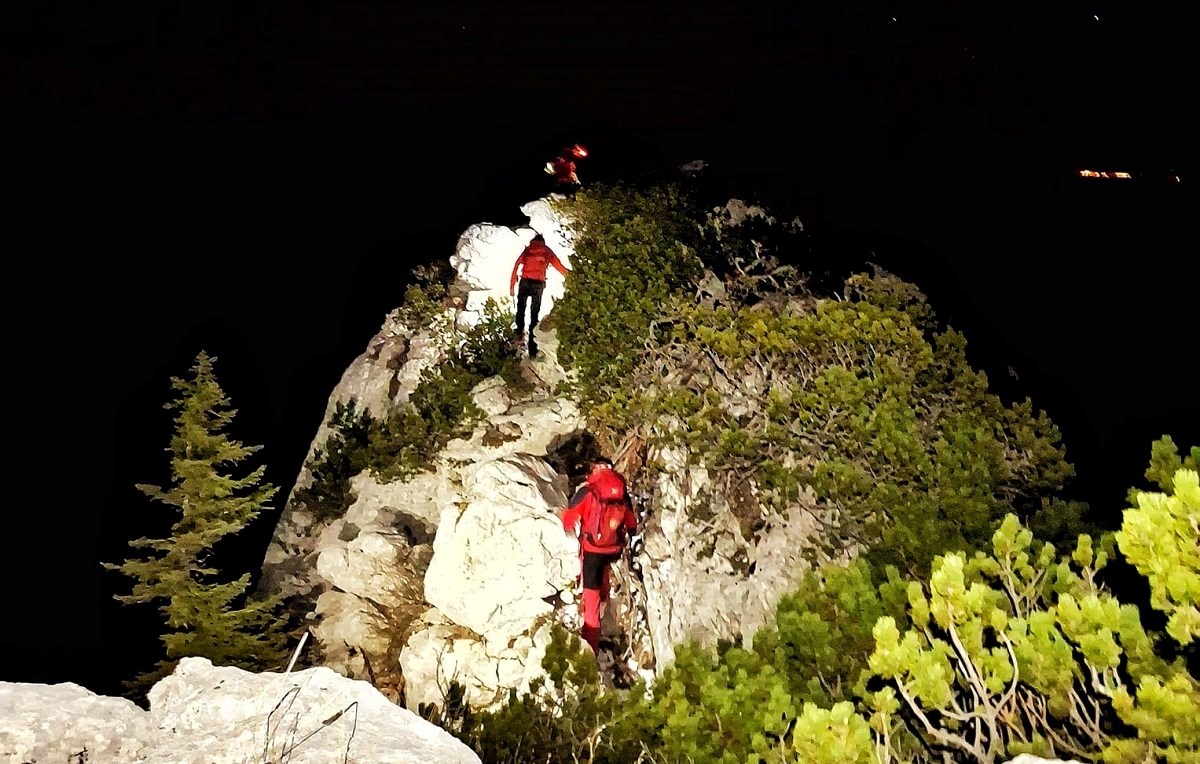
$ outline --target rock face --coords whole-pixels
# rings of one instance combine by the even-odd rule
[[[127,762],[145,761],[145,754],[153,745],[158,733],[148,714],[130,700],[100,696],[78,685],[69,683],[52,685],[0,682],[0,760],[17,763],[46,761],[73,762],[80,760]]]
[[[391,702],[367,682],[348,679],[323,666],[290,673],[256,674],[229,667],[215,667],[204,658],[187,658],[150,690],[148,712],[128,700],[98,696],[74,684],[47,685],[0,683],[0,760],[7,762],[103,762],[110,764],[240,764],[250,761],[287,761],[293,764],[340,764],[348,760],[387,764],[479,764],[478,756],[449,733]]]
[[[483,464],[464,479],[462,507],[447,507],[439,524],[433,558],[424,578],[426,600],[431,604],[400,656],[410,708],[422,702],[442,702],[438,689],[454,678],[465,685],[474,704],[487,707],[503,699],[509,686],[527,690],[530,681],[542,674],[540,665],[549,636],[548,627],[555,610],[575,600],[569,592],[578,571],[578,561],[562,530],[555,509],[566,505],[567,497],[555,484],[555,475],[543,459],[524,452]]]
[[[563,533],[557,515],[568,499],[567,477],[552,467],[556,450],[587,432],[577,406],[555,392],[568,373],[558,364],[555,332],[538,327],[539,359],[524,365],[533,392],[514,393],[499,378],[482,382],[471,395],[487,417],[472,433],[429,456],[429,469],[405,482],[382,483],[365,472],[352,479],[353,502],[342,517],[319,524],[293,494],[285,508],[264,563],[264,589],[284,594],[307,609],[321,664],[350,677],[365,679],[414,710],[424,703],[440,703],[451,680],[461,683],[476,708],[494,707],[514,688],[523,691],[542,673],[540,663],[555,622],[577,632],[577,545]],[[753,486],[741,496],[726,496],[683,453],[663,452],[646,456],[664,467],[635,489],[645,496],[650,511],[630,565],[614,568],[614,593],[606,618],[606,634],[621,635],[625,666],[649,678],[673,659],[673,645],[691,637],[707,643],[740,635],[748,639],[802,574],[800,553],[813,529],[803,522],[748,523],[745,506],[753,503]],[[480,322],[489,299],[511,309],[508,291],[513,261],[536,230],[569,266],[572,250],[566,226],[547,198],[523,207],[531,222],[527,230],[475,224],[461,236],[451,262],[458,276],[449,290],[458,297],[447,318],[462,328]],[[335,388],[312,449],[323,445],[335,405],[351,401],[378,417],[407,402],[425,369],[444,360],[432,327],[403,327],[396,311]],[[551,270],[543,299],[543,319],[563,292],[563,280]],[[731,225],[759,215],[756,208],[732,204],[726,211]],[[754,406],[753,389],[728,391],[729,405]],[[299,489],[309,481],[307,466],[296,481]]]
[[[285,507],[264,562],[263,588],[306,604],[321,663],[349,677],[366,679],[415,710],[421,702],[439,702],[448,677],[465,683],[471,700],[482,707],[539,674],[551,613],[567,609],[577,571],[577,551],[562,532],[556,513],[567,502],[566,485],[545,460],[553,445],[583,430],[579,409],[550,391],[565,375],[557,363],[555,333],[539,331],[540,361],[527,370],[534,390],[517,400],[500,379],[484,381],[473,392],[473,400],[488,417],[468,438],[452,441],[438,454],[429,454],[429,469],[405,482],[384,483],[365,472],[351,479],[353,502],[342,517],[320,524],[293,495]],[[325,419],[313,443],[313,452],[325,442],[336,405],[349,402],[379,418],[408,401],[424,370],[445,359],[432,327],[404,327],[396,310],[347,371],[331,396]],[[461,236],[451,261],[458,275],[450,291],[458,296],[449,318],[461,328],[481,322],[488,299],[510,308],[509,282],[515,258],[536,232],[541,232],[569,268],[571,249],[548,199],[525,205],[532,227],[518,230],[488,225],[474,225]],[[540,314],[545,318],[562,292],[562,277],[550,272]],[[311,480],[307,464],[296,484],[301,488]]]
[[[674,646],[689,639],[711,644],[716,634],[723,638],[742,637],[748,645],[755,631],[771,617],[781,596],[797,587],[805,569],[801,554],[815,530],[806,513],[791,511],[792,522],[769,522],[751,531],[736,496],[710,490],[709,475],[702,466],[689,465],[682,451],[651,452],[651,458],[662,465],[655,488],[654,512],[644,528],[644,547],[640,555],[648,636],[657,666],[664,666],[674,658]]]

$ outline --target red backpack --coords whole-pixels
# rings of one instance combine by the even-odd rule
[[[625,484],[620,475],[611,470],[603,470],[595,475],[588,483],[589,490],[582,513],[582,535],[593,547],[605,551],[617,552],[623,548],[627,540],[625,518],[627,506]]]

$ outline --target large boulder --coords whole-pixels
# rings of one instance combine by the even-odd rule
[[[71,764],[82,761],[97,761],[125,763],[146,761],[147,752],[156,746],[160,733],[146,712],[130,700],[97,695],[84,687],[71,683],[44,685],[25,683],[0,682],[0,761],[17,763],[60,762]]]
[[[148,712],[127,700],[99,696],[74,684],[50,685],[0,683],[0,759],[16,763],[65,762],[104,762],[108,764],[241,764],[252,761],[286,761],[292,764],[343,764],[348,761],[382,764],[480,764],[477,755],[449,733],[390,701],[367,682],[349,679],[323,666],[289,673],[254,673],[231,667],[215,667],[205,658],[184,658],[172,674],[150,690]]]

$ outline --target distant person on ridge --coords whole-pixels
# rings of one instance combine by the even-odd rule
[[[524,336],[526,308],[528,303],[529,313],[528,351],[530,358],[536,358],[538,352],[534,334],[539,318],[542,297],[545,286],[546,271],[548,266],[552,266],[565,277],[568,271],[556,255],[545,242],[543,235],[538,233],[522,251],[514,263],[510,281],[510,296],[515,295],[516,301],[516,324],[513,340],[514,344],[523,342]]]
[[[555,186],[555,190],[563,193],[572,194],[581,186],[577,173],[577,162],[587,157],[588,153],[587,148],[577,143],[565,149],[545,165],[545,172],[552,176]]]
[[[592,460],[590,473],[585,484],[578,489],[561,516],[563,531],[578,536],[580,547],[583,624],[580,635],[596,655],[599,650],[601,610],[609,598],[611,564],[622,557],[630,536],[637,531],[638,522],[627,493],[625,480],[614,468],[611,461],[603,457]]]

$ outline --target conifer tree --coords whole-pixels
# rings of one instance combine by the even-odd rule
[[[171,672],[180,658],[192,656],[206,657],[215,664],[252,669],[281,668],[287,656],[286,627],[279,617],[279,598],[253,599],[246,594],[251,581],[248,572],[231,581],[213,566],[215,544],[240,531],[261,514],[278,489],[263,480],[265,469],[262,465],[239,478],[234,474],[243,461],[263,447],[244,445],[223,433],[236,414],[213,373],[214,359],[201,350],[187,379],[170,378],[177,397],[163,407],[177,412],[169,449],[172,478],[170,487],[140,484],[136,487],[149,498],[171,509],[177,518],[167,539],[139,538],[130,542],[131,548],[149,551],[147,555],[118,564],[102,563],[106,569],[117,570],[135,580],[131,593],[114,597],[124,604],[157,603],[168,630],[162,635],[166,657],[153,669],[126,684],[132,689],[143,690]]]

